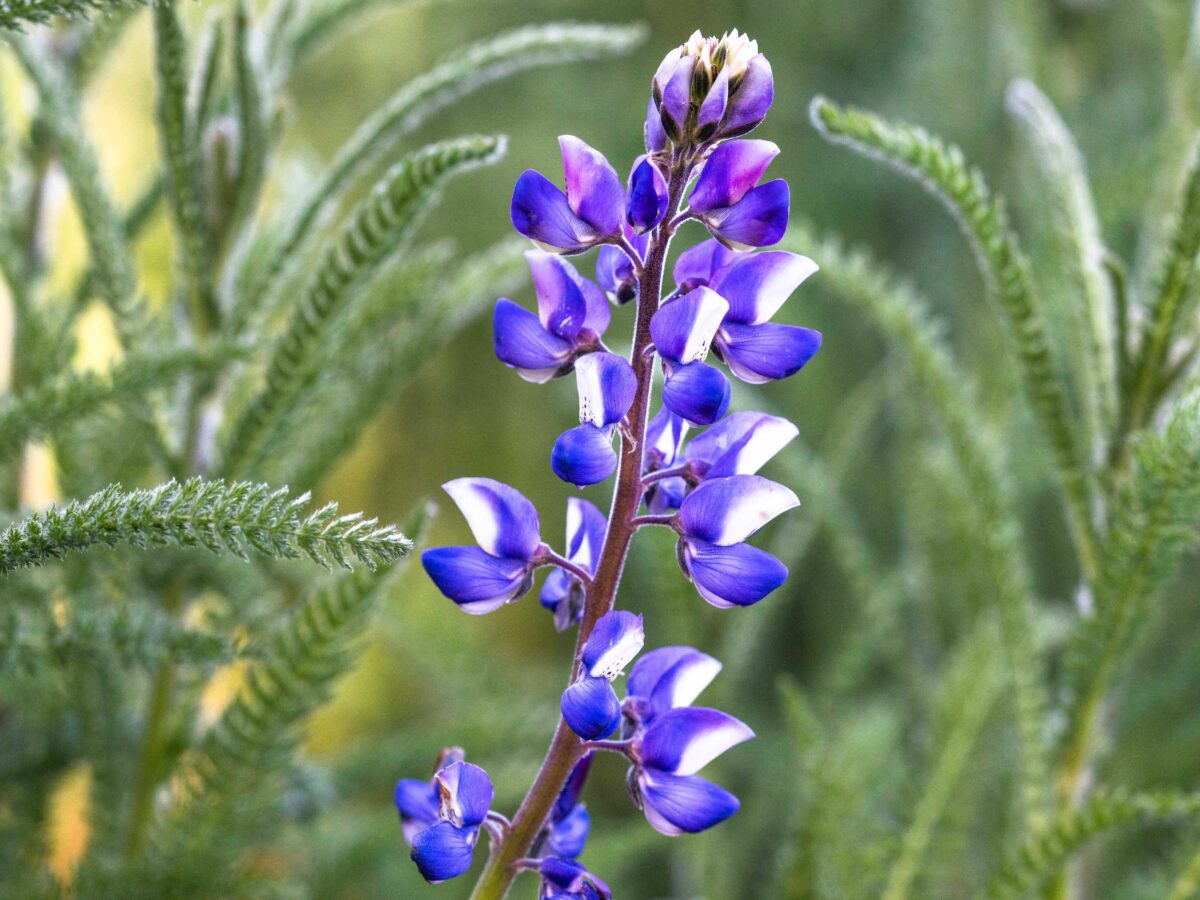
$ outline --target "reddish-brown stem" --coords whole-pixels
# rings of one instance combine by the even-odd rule
[[[604,545],[587,596],[578,635],[570,681],[574,681],[580,673],[582,648],[598,619],[613,608],[629,546],[637,527],[634,521],[642,498],[642,462],[655,364],[649,323],[659,305],[663,272],[669,246],[676,226],[674,222],[691,167],[681,159],[673,165],[668,184],[668,206],[661,225],[655,230],[640,274],[636,325],[630,359],[637,379],[637,392],[626,418],[628,433],[622,437],[618,474]],[[520,870],[519,863],[530,850],[567,778],[586,748],[561,718],[539,772],[512,821],[512,826],[505,840],[495,846],[470,900],[503,900]]]

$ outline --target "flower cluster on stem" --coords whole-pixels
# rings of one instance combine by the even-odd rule
[[[724,712],[691,705],[720,669],[720,662],[694,648],[666,646],[647,652],[634,663],[623,699],[612,686],[644,647],[643,617],[613,607],[632,537],[643,527],[660,525],[676,532],[678,566],[703,599],[719,608],[752,606],[779,587],[789,574],[781,561],[746,542],[758,529],[799,502],[791,490],[756,473],[798,433],[793,424],[755,411],[729,413],[729,374],[751,384],[785,378],[800,370],[820,347],[818,331],[770,321],[795,288],[817,269],[806,257],[776,251],[752,252],[778,242],[786,231],[790,202],[787,182],[762,180],[779,149],[769,141],[742,138],[762,121],[774,97],[771,67],[754,42],[734,31],[715,39],[696,34],[666,56],[652,80],[644,132],[645,147],[624,183],[602,154],[575,136],[560,137],[566,190],[537,171],[525,171],[517,181],[510,210],[513,226],[538,246],[527,253],[538,311],[502,297],[494,309],[494,348],[498,359],[531,383],[575,375],[580,423],[563,431],[550,452],[551,470],[563,481],[583,488],[616,477],[609,515],[581,497],[568,500],[565,550],[560,554],[543,541],[537,509],[516,489],[488,478],[461,478],[444,485],[471,527],[476,545],[425,550],[424,567],[441,592],[469,614],[489,613],[531,591],[536,570],[550,568],[539,595],[559,631],[578,626],[575,654],[556,732],[535,780],[511,821],[491,808],[491,781],[456,750],[445,752],[432,782],[401,780],[396,799],[414,861],[430,882],[455,877],[470,868],[480,833],[490,835],[488,861],[472,896],[478,900],[502,898],[519,872],[538,873],[541,898],[610,898],[606,884],[579,862],[591,822],[579,797],[596,752],[625,757],[631,799],[655,829],[668,836],[703,831],[737,812],[738,798],[697,774],[709,761],[754,734],[748,726]],[[610,304],[636,306],[631,352],[624,358],[603,342],[613,318]],[[672,268],[673,290],[664,298],[663,283],[672,238],[688,222],[696,222],[711,236],[680,255]],[[597,249],[595,282],[583,276],[567,257]],[[663,376],[657,410],[653,405],[657,373]]]

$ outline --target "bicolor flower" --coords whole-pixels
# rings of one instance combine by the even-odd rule
[[[737,719],[713,708],[671,708],[654,718],[631,750],[634,763],[628,782],[636,791],[636,799],[651,826],[661,833],[669,836],[703,831],[730,818],[741,805],[735,795],[695,774],[727,749],[754,737],[754,731]]]
[[[611,683],[642,648],[644,641],[642,617],[627,611],[610,611],[599,619],[584,646],[582,655],[583,671],[579,679],[563,693],[560,706],[563,717],[574,733],[584,740],[596,740],[611,734],[621,724],[621,704]]]
[[[432,884],[460,876],[470,868],[476,843],[493,799],[493,788],[490,778],[482,768],[463,761],[461,750],[453,749],[444,753],[437,772],[430,783],[404,778],[396,784],[395,801],[400,814],[405,837],[412,847],[411,856],[423,877]]]
[[[655,347],[662,358],[665,377],[662,394],[663,403],[670,410],[692,424],[708,425],[722,417],[728,408],[730,393],[728,381],[720,371],[704,363],[711,343],[729,308],[725,299],[707,287],[701,287],[664,304],[655,312],[650,324],[650,331]]]
[[[565,135],[559,138],[564,170],[566,189],[565,193],[537,170],[527,170],[517,179],[511,203],[511,220],[515,229],[547,251],[564,254],[578,253],[618,237],[625,217],[625,191],[615,170],[600,153],[576,137]]]
[[[689,213],[704,224],[715,238],[732,250],[743,250],[775,244],[782,239],[788,224],[790,198],[787,182],[781,179],[758,185],[759,180],[780,149],[773,142],[753,139],[724,142],[715,149],[704,164],[688,202]]]
[[[680,458],[682,443],[690,423],[663,406],[647,425],[642,473],[646,474],[674,467]],[[677,508],[687,490],[687,483],[681,476],[657,480],[649,486],[644,497],[649,512],[657,514]]]
[[[666,179],[659,168],[649,156],[644,155],[636,158],[629,180],[626,202],[626,216],[628,225],[638,234],[644,233],[657,225],[662,219],[668,206],[668,187]]]
[[[545,562],[538,515],[531,502],[510,486],[487,478],[460,478],[442,485],[466,518],[478,545],[427,549],[422,555],[422,564],[441,592],[468,613],[482,615],[524,595],[531,588],[533,570]]]
[[[753,384],[788,377],[801,369],[818,351],[822,337],[819,331],[803,327],[777,324],[769,321],[798,286],[818,270],[817,265],[807,257],[783,251],[769,251],[746,255],[733,253],[713,239],[695,246],[681,255],[674,269],[675,283],[684,291],[705,285],[720,294],[729,304],[729,310],[713,340],[713,351],[738,378]]]
[[[641,656],[630,670],[627,686],[627,695],[622,705],[624,720],[622,737],[628,739],[641,732],[659,716],[673,709],[689,707],[721,671],[722,665],[718,660],[693,648],[684,646],[668,646],[654,649]]]
[[[539,891],[539,900],[611,900],[612,894],[607,885],[575,860],[557,857],[549,857],[539,861],[536,869],[541,875],[541,883]]]
[[[789,574],[786,566],[769,553],[743,542],[779,514],[800,505],[797,496],[786,487],[756,475],[734,475],[729,477],[706,480],[684,499],[675,518],[675,526],[680,534],[677,553],[681,568],[707,602],[721,608],[752,605],[783,584]]]
[[[538,311],[535,315],[507,298],[498,299],[494,312],[494,347],[497,357],[506,365],[517,370],[524,380],[540,383],[570,372],[577,356],[600,349],[600,339],[609,325],[611,312],[603,292],[598,285],[582,277],[568,261],[535,249],[526,253],[538,302]]]
[[[631,366],[623,357],[607,352],[587,354],[576,361],[575,369],[579,403],[580,425],[561,434],[556,441],[551,454],[551,468],[560,479],[580,487],[598,483],[609,477],[616,469],[617,456],[613,446],[613,431],[632,405],[637,386],[637,380]]]
[[[614,245],[603,245],[597,254],[596,273],[596,280],[614,304],[623,305],[635,299],[638,294],[638,282],[633,263],[625,251]],[[625,230],[626,241],[638,255],[639,262],[643,261],[649,244],[649,233],[635,234],[632,228],[627,226]]]
[[[607,518],[593,503],[573,496],[567,502],[566,546],[568,560],[592,575],[604,541],[607,526]],[[584,587],[578,578],[565,570],[556,568],[547,576],[540,593],[540,604],[553,613],[556,629],[561,632],[581,619],[585,594]]]
[[[585,847],[590,827],[590,819],[586,806],[579,800],[594,755],[589,750],[576,764],[559,794],[551,811],[547,824],[535,844],[531,855],[535,857],[556,857],[574,859],[581,855]]]
[[[737,136],[749,132],[763,120],[773,100],[773,79],[770,64],[757,48],[757,43],[735,29],[719,38],[705,37],[696,30],[687,43],[667,54],[655,75],[652,85],[652,97],[663,134],[678,143],[685,138],[698,143]],[[647,146],[650,150],[650,128],[647,124]]]

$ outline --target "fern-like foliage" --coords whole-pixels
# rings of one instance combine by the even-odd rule
[[[424,148],[393,167],[352,214],[314,273],[268,363],[265,384],[232,428],[223,455],[225,470],[231,474],[251,470],[259,463],[258,451],[312,377],[312,357],[338,315],[410,234],[444,182],[452,176],[495,160],[505,149],[504,139],[499,137],[475,137],[450,140]]]
[[[0,5],[0,29],[22,29],[29,25],[46,23],[55,17],[75,18],[110,12],[141,4],[141,0],[4,0]]]
[[[306,516],[302,514],[310,495],[290,496],[286,489],[274,490],[263,484],[214,482],[197,478],[181,483],[171,482],[152,489],[126,491],[114,485],[87,499],[55,507],[10,526],[0,534],[0,573],[42,565],[72,552],[100,545],[114,546],[126,544],[138,547],[177,545],[204,548],[214,553],[228,553],[247,560],[252,552],[275,560],[305,557],[327,568],[334,563],[349,569],[354,558],[371,568],[403,557],[413,546],[394,526],[384,526],[359,514],[341,515],[333,502]]]

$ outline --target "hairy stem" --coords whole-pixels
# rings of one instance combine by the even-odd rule
[[[638,527],[634,521],[643,494],[642,463],[655,361],[650,333],[650,321],[660,302],[663,270],[669,245],[676,226],[672,222],[688,179],[690,160],[676,159],[671,169],[667,212],[652,239],[639,280],[637,318],[630,360],[637,379],[637,392],[627,416],[628,434],[622,438],[618,475],[604,545],[586,601],[575,650],[571,679],[572,683],[581,671],[582,648],[599,618],[612,609],[631,540]],[[503,900],[520,869],[517,864],[529,852],[569,774],[587,748],[560,717],[553,739],[536,778],[519,808],[507,838],[495,848],[471,896],[471,900]]]

